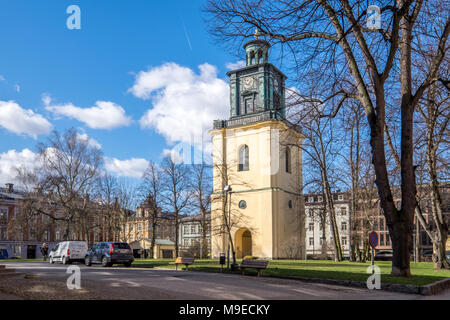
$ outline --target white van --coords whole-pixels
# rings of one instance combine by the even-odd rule
[[[88,246],[86,242],[82,241],[65,241],[60,243],[59,243],[50,251],[49,256],[49,261],[52,265],[55,262],[61,262],[64,264],[68,264],[74,261],[84,261],[86,254],[88,250]]]

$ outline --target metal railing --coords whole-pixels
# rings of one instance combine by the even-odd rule
[[[263,112],[234,117],[228,120],[215,120],[214,123],[213,128],[216,129],[229,128],[258,122],[265,121],[279,119],[277,112],[273,110],[268,110]]]

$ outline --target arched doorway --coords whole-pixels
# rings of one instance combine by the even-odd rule
[[[246,256],[251,256],[252,254],[252,237],[251,233],[248,229],[244,228],[240,228],[235,234],[236,258],[241,259]]]

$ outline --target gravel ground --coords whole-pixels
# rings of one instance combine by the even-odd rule
[[[23,300],[21,299],[30,300],[80,300],[103,299],[107,299],[109,297],[95,293],[91,290],[84,288],[80,290],[69,290],[65,284],[60,282],[46,281],[35,278],[17,277],[2,279],[0,282],[0,300]]]

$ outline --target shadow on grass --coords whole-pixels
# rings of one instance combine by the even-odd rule
[[[365,282],[369,276],[366,270],[370,263],[339,262],[329,261],[317,261],[313,262],[297,260],[271,260],[267,269],[260,272],[262,276],[277,277],[295,277],[358,281]],[[391,262],[387,261],[377,261],[376,263],[381,269],[382,274],[381,279],[382,283],[389,283],[419,285],[424,285],[438,281],[450,277],[450,272],[446,271],[434,271],[430,264],[425,263],[411,266],[413,276],[410,278],[393,277],[389,275],[391,268]],[[193,265],[189,266],[189,270],[211,272],[221,272],[218,260],[206,260],[200,259],[195,261]],[[133,265],[135,267],[147,268],[156,267],[175,269],[174,265],[169,264],[174,259],[154,260],[143,260],[137,259]],[[252,276],[257,274],[256,270],[247,269],[244,274]],[[223,273],[232,273],[224,268]],[[184,266],[179,266],[178,269],[184,269]],[[234,273],[241,273],[241,271],[235,271]],[[238,260],[239,265],[241,260]]]

